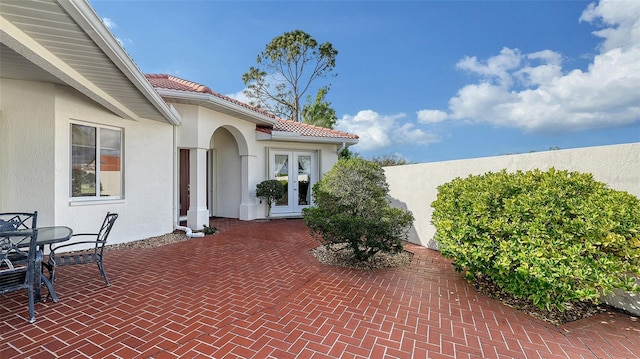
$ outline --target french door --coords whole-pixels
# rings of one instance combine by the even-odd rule
[[[275,151],[270,151],[270,178],[279,180],[285,187],[285,196],[272,206],[272,213],[301,213],[303,208],[308,207],[312,204],[311,188],[318,178],[317,160],[317,156],[315,152],[273,150]]]

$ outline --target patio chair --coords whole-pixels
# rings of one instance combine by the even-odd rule
[[[0,213],[0,233],[4,231],[10,231],[36,228],[37,218],[37,211],[31,213],[12,212],[8,213]],[[22,260],[26,261],[27,257],[26,252],[16,252],[14,251],[9,253],[8,259],[12,262],[16,262]],[[24,236],[23,240],[28,240],[28,238]],[[25,245],[21,245],[21,247],[26,247],[26,242]]]
[[[0,234],[0,294],[4,294],[25,289],[27,290],[28,298],[29,322],[34,323],[36,319],[34,305],[34,278],[37,266],[42,266],[41,261],[42,255],[37,253],[37,229],[32,229],[28,231],[22,231],[18,232],[5,228]],[[29,241],[28,251],[23,249],[26,244],[25,240]],[[11,260],[18,257],[17,261]],[[33,214],[34,218],[34,223],[36,214]]]
[[[93,238],[90,240],[84,240],[72,243],[55,246],[50,244],[50,249],[48,266],[51,284],[56,279],[55,268],[61,266],[96,263],[100,272],[104,279],[107,286],[111,286],[104,267],[104,249],[107,239],[115,221],[119,215],[115,213],[107,213],[98,233],[83,233],[75,234],[71,237]],[[77,251],[67,252],[72,246],[83,245],[86,247],[87,244],[92,244],[94,248]]]

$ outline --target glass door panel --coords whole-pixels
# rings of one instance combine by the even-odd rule
[[[272,213],[301,213],[302,209],[311,205],[312,199],[311,193],[312,187],[317,178],[317,165],[316,154],[312,152],[280,151],[271,151],[270,160],[270,173],[271,179],[275,179],[281,182],[285,188],[285,195],[272,206]]]
[[[273,205],[272,211],[275,213],[281,212],[282,213],[292,211],[289,199],[291,198],[290,193],[292,192],[290,188],[291,160],[290,162],[291,154],[286,152],[276,152],[273,157],[272,164],[272,178],[280,181],[285,188],[285,195]]]
[[[298,176],[297,180],[298,186],[298,206],[306,206],[310,204],[311,200],[311,190],[310,186],[311,178],[312,160],[311,155],[297,155],[298,171]]]

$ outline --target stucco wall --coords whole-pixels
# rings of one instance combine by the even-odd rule
[[[592,173],[596,180],[606,183],[613,189],[626,191],[640,198],[640,143],[585,148],[493,157],[387,167],[385,171],[394,206],[410,210],[416,216],[410,239],[411,242],[436,249],[437,247],[433,239],[436,230],[430,222],[433,211],[430,206],[437,196],[437,187],[458,177],[464,178],[470,175],[477,175],[489,172],[495,172],[505,169],[510,172],[537,169],[545,170],[553,167],[557,169]],[[621,294],[616,299],[612,299],[609,303],[640,315],[640,303],[637,295]]]
[[[471,159],[386,167],[385,172],[390,188],[390,194],[396,206],[411,210],[416,218],[411,238],[412,242],[435,249],[433,239],[435,229],[430,222],[433,211],[430,206],[437,196],[437,187],[456,178],[482,174],[488,172],[495,172],[505,169],[510,172],[521,170],[525,171],[535,169],[547,170],[552,167],[558,169],[592,173],[596,180],[606,183],[612,188],[626,191],[640,198],[640,143],[553,151]]]
[[[242,174],[241,162],[238,147],[236,141],[229,131],[223,128],[218,128],[213,136],[212,144],[216,150],[212,152],[213,160],[213,174],[214,178],[211,190],[215,195],[215,200],[213,204],[213,215],[230,218],[239,218],[242,192],[241,183],[240,179]]]
[[[1,98],[0,141],[0,211],[39,211],[38,226],[61,225],[70,226],[76,233],[96,232],[107,211],[117,212],[120,216],[110,237],[110,243],[125,242],[171,232],[173,228],[173,125],[148,120],[131,121],[120,118],[95,103],[82,94],[66,86],[35,82],[0,79]],[[120,200],[74,202],[70,200],[70,121],[81,121],[89,124],[114,126],[122,129],[124,134],[124,198]]]
[[[56,190],[56,224],[69,225],[76,232],[95,232],[107,211],[117,212],[119,217],[110,236],[110,243],[128,242],[171,232],[173,228],[173,125],[149,120],[134,121],[122,119],[101,107],[71,88],[59,86],[56,99],[56,145]],[[90,124],[112,126],[123,129],[124,143],[123,148],[124,198],[120,200],[76,202],[69,200],[70,162],[69,154],[70,132],[69,127],[71,121],[81,121]]]
[[[54,135],[54,103],[55,85],[5,79],[0,78],[0,211],[39,212],[38,223],[51,225],[54,221]]]
[[[212,194],[214,206],[213,211],[215,216],[231,217],[246,219],[266,218],[266,204],[259,201],[255,196],[256,185],[267,178],[268,154],[270,150],[308,151],[317,153],[318,159],[319,176],[322,177],[333,165],[337,160],[338,145],[299,142],[260,140],[256,138],[256,124],[200,106],[181,104],[173,104],[182,116],[183,124],[177,128],[177,147],[182,148],[212,149],[213,163],[212,173],[214,181],[212,185],[215,192]],[[242,156],[247,158],[246,178],[242,175]],[[248,197],[241,201],[242,192]],[[244,218],[242,212],[250,214]],[[231,151],[228,146],[236,146]]]

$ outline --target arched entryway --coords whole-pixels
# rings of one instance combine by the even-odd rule
[[[249,164],[248,146],[243,134],[233,126],[223,126],[215,129],[211,135],[208,142],[197,148],[181,148],[179,160],[179,184],[180,220],[184,219],[184,208],[189,207],[186,211],[187,226],[192,229],[202,229],[203,225],[208,225],[210,216],[246,219],[255,219],[255,205],[250,201],[248,188]]]
[[[238,143],[230,130],[221,126],[213,134],[210,141],[209,162],[209,195],[208,200],[210,208],[210,214],[217,217],[236,218],[240,218],[240,207],[242,200],[242,162]]]

